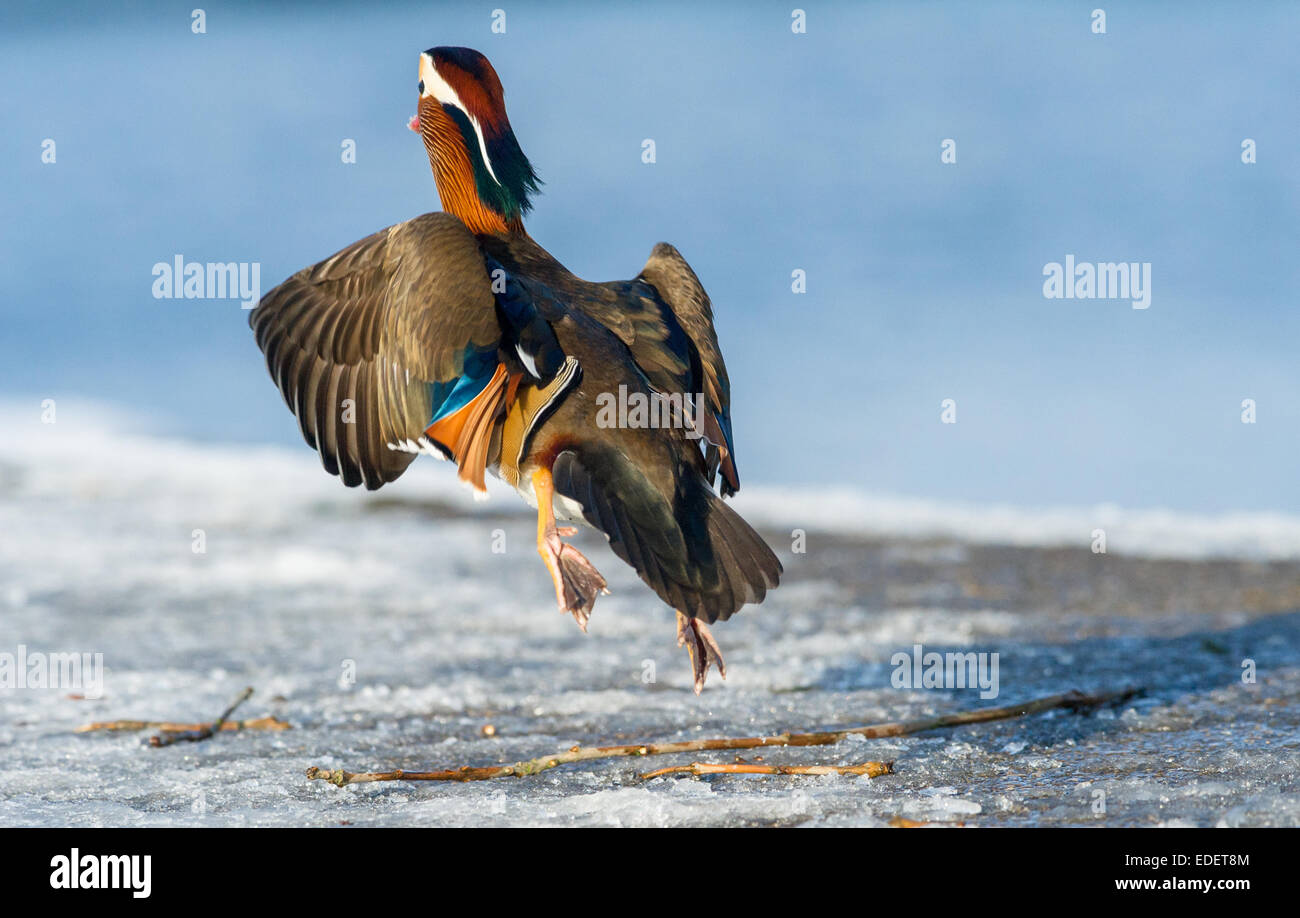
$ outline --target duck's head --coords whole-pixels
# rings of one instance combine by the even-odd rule
[[[482,54],[469,48],[437,47],[419,55],[419,112],[410,122],[411,129],[422,135],[444,209],[460,218],[474,233],[522,232],[522,216],[531,208],[530,199],[541,184],[515,137],[506,114],[503,89],[491,64]]]

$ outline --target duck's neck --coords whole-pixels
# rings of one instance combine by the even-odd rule
[[[509,219],[484,201],[478,192],[474,169],[460,131],[448,122],[446,128],[439,122],[422,132],[442,204],[445,211],[457,217],[475,234],[524,234],[523,220],[517,215]]]
[[[476,192],[472,175],[440,164],[435,167],[435,180],[444,210],[460,219],[475,235],[524,233],[523,221],[518,218],[507,221],[503,216],[485,204]]]

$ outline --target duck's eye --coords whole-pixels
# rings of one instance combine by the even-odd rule
[[[424,92],[425,85],[423,80],[420,80],[418,84],[418,89],[421,96]]]

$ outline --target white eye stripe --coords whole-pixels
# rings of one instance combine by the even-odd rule
[[[495,175],[490,158],[486,149],[485,138],[479,121],[468,110],[455,91],[440,75],[426,53],[421,58],[421,77],[424,83],[424,96],[432,96],[440,103],[451,104],[460,110],[470,122],[475,132],[479,145],[482,158],[492,179],[500,186],[500,181]]]

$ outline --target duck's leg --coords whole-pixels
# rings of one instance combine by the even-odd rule
[[[716,665],[722,679],[726,678],[726,669],[720,648],[706,624],[698,619],[688,617],[678,610],[677,621],[678,647],[686,645],[691,660],[694,678],[694,690],[697,695],[701,694],[710,665]]]
[[[579,551],[561,540],[561,536],[569,537],[577,533],[573,527],[556,527],[553,506],[554,486],[550,470],[542,467],[532,474],[531,479],[538,506],[538,551],[553,579],[558,605],[561,612],[571,613],[581,629],[585,632],[590,613],[599,594],[609,592],[604,578]]]

